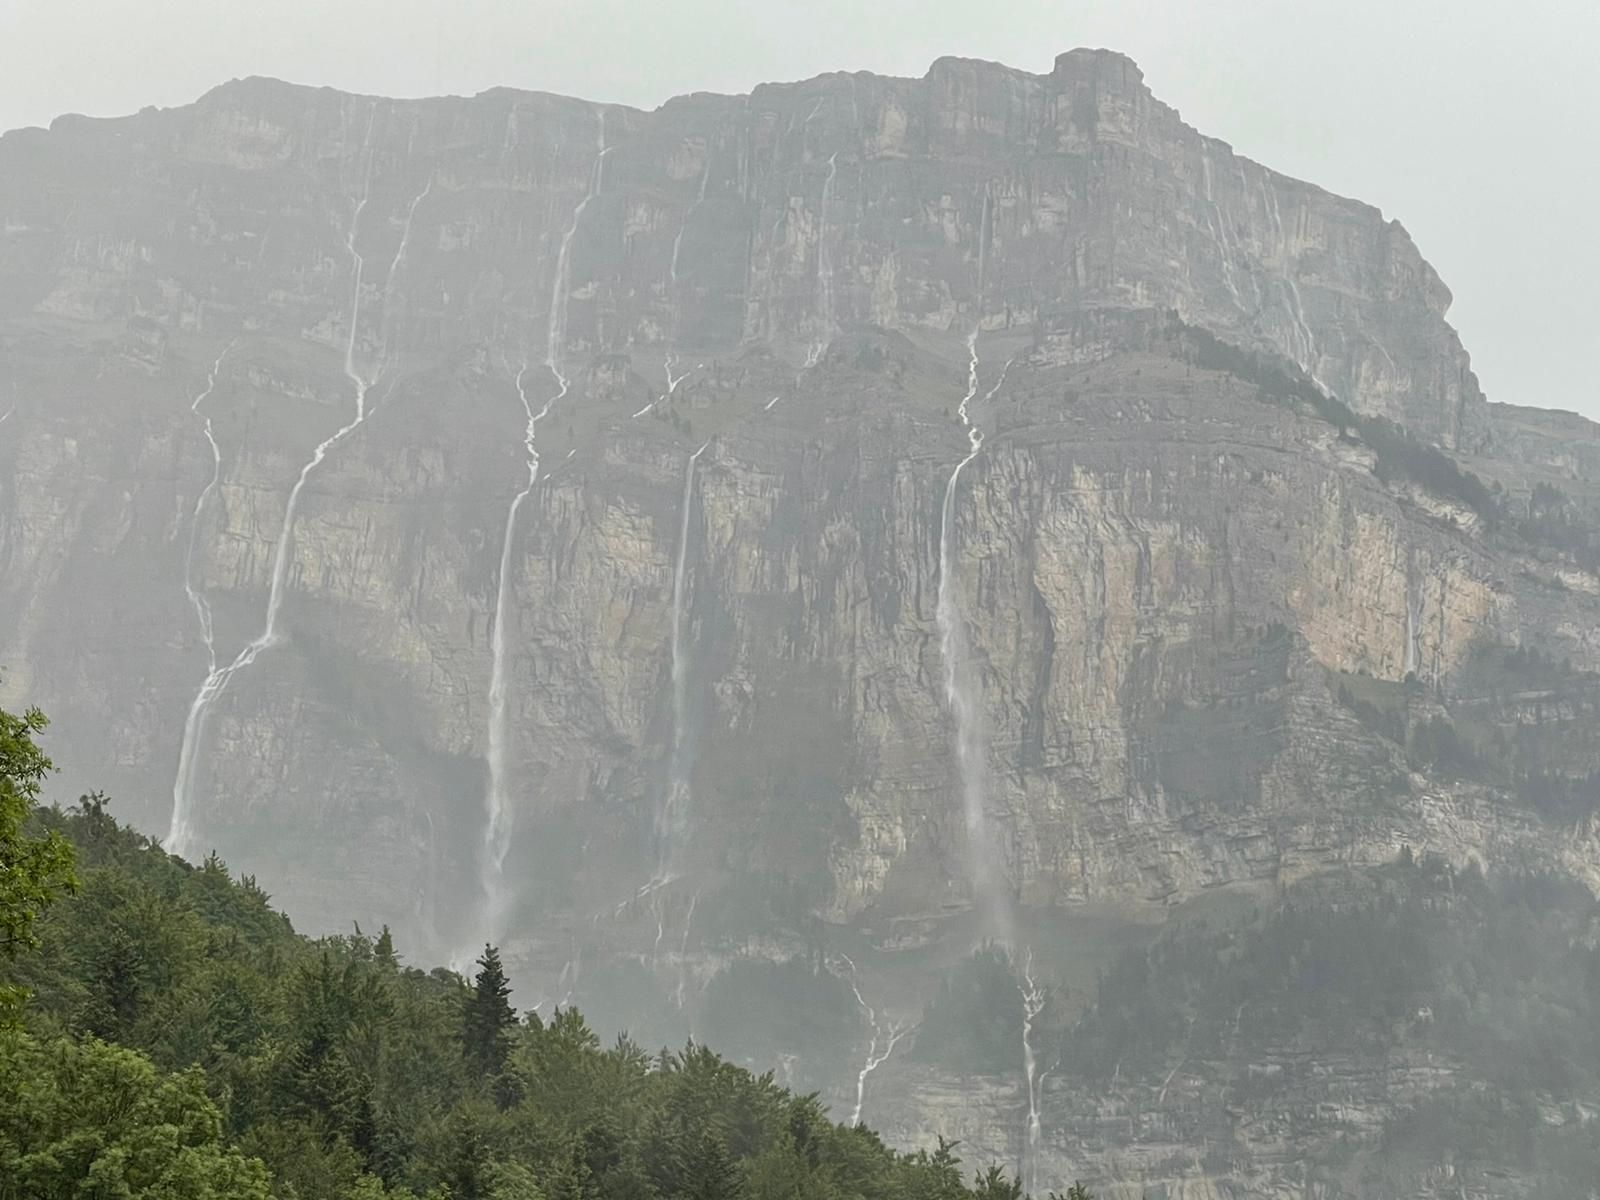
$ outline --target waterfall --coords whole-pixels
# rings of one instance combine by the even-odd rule
[[[657,404],[666,401],[675,393],[676,389],[687,377],[688,370],[674,376],[673,365],[676,359],[676,354],[669,350],[664,359],[663,367],[667,387],[665,392],[649,402],[631,415],[634,419],[647,414],[655,408]]]
[[[536,412],[525,386],[526,363],[517,371],[515,385],[524,416],[522,439],[526,468],[525,483],[508,505],[498,566],[496,602],[491,633],[491,672],[487,737],[489,780],[481,878],[489,940],[497,942],[503,931],[506,901],[502,886],[505,859],[510,847],[512,824],[509,791],[509,717],[508,618],[515,604],[513,552],[518,514],[539,479],[540,458],[536,446],[537,426],[568,393],[571,384],[562,367],[570,286],[570,249],[586,208],[601,191],[606,153],[604,112],[599,113],[597,149],[585,194],[576,206],[559,244],[546,329],[545,365],[558,387]]]
[[[1041,1132],[1040,1103],[1043,1075],[1038,1072],[1032,1037],[1035,1022],[1044,1009],[1046,993],[1043,987],[1035,983],[1032,973],[1032,955],[1030,949],[1023,958],[1022,979],[1019,983],[1024,1009],[1022,1044],[1028,1103],[1028,1120],[1023,1165],[1018,1177],[1023,1180],[1027,1193],[1037,1193],[1037,1156]]]
[[[1406,616],[1404,654],[1402,672],[1402,679],[1408,678],[1415,672],[1417,659],[1416,648],[1417,631],[1415,606],[1408,586],[1408,594],[1406,598]]]
[[[1319,388],[1331,395],[1332,391],[1317,375],[1317,354],[1314,337],[1305,319],[1302,300],[1289,257],[1289,248],[1275,191],[1271,186],[1270,181],[1264,174],[1262,184],[1264,207],[1273,227],[1277,253],[1288,298],[1288,314],[1292,327],[1290,355]]]
[[[945,487],[939,530],[939,573],[935,619],[939,628],[946,702],[954,721],[955,747],[962,792],[970,876],[975,906],[980,909],[989,933],[1009,945],[1010,911],[985,810],[986,757],[980,695],[972,673],[964,619],[959,609],[954,576],[955,548],[955,500],[961,471],[981,452],[984,437],[973,421],[968,409],[978,390],[978,330],[976,326],[967,340],[969,359],[967,391],[958,408],[958,415],[967,432],[970,451],[952,470]]]
[[[381,343],[382,347],[381,360],[387,360],[388,355],[390,302],[393,297],[395,284],[409,248],[415,214],[418,208],[431,192],[433,177],[431,172],[424,187],[411,201],[403,224],[401,237],[386,277],[382,311],[383,325]]]
[[[364,147],[367,164],[363,193],[356,205],[346,232],[345,246],[352,262],[352,295],[348,337],[342,370],[355,390],[355,416],[318,446],[300,471],[288,497],[281,529],[274,549],[266,613],[262,631],[224,668],[212,667],[191,704],[185,722],[174,789],[172,814],[165,845],[171,853],[190,858],[196,848],[192,814],[193,788],[198,767],[198,751],[211,708],[237,673],[249,667],[262,651],[278,643],[277,625],[287,578],[294,520],[303,490],[310,475],[330,451],[364,423],[367,415],[366,397],[382,368],[369,381],[355,365],[355,347],[359,325],[365,259],[354,247],[360,220],[370,198],[371,166],[370,140],[374,121],[370,118]]]
[[[565,397],[570,385],[569,380],[560,367],[566,336],[568,306],[570,299],[570,253],[572,243],[586,209],[600,193],[603,183],[604,160],[612,148],[605,143],[605,115],[603,109],[598,116],[599,127],[596,157],[592,165],[588,190],[574,210],[568,227],[562,237],[559,247],[548,318],[545,365],[557,382],[558,392],[552,403]]]
[[[1408,552],[1405,573],[1405,622],[1403,659],[1401,675],[1402,681],[1413,676],[1420,677],[1422,625],[1424,605],[1424,588],[1417,583],[1416,554],[1414,549]]]
[[[209,415],[201,411],[201,406],[213,393],[224,360],[237,342],[231,340],[212,365],[204,387],[192,401],[190,412],[202,417],[202,430],[211,452],[213,471],[207,483],[198,495],[193,509],[184,562],[184,589],[196,616],[208,657],[208,675],[216,671],[216,662],[212,614],[206,597],[193,583],[193,562],[201,516],[206,502],[220,482],[221,456]]]
[[[1212,166],[1206,142],[1201,142],[1201,160],[1205,200],[1210,208],[1207,220],[1217,247],[1225,285],[1236,306],[1242,311],[1245,305],[1237,287],[1232,258],[1232,248],[1227,235],[1227,220],[1215,196]]]
[[[712,158],[710,148],[708,144],[706,158],[699,183],[695,200],[686,211],[673,243],[669,269],[669,294],[675,302],[677,296],[678,272],[682,242],[691,218],[697,209],[703,204],[707,194]]]
[[[698,889],[692,895],[686,914],[677,963],[677,978],[675,992],[675,1004],[680,1011],[685,1007],[687,978],[687,952],[696,908],[702,891]]]
[[[869,1045],[857,1078],[856,1098],[849,1124],[852,1128],[861,1122],[866,1087],[869,1076],[891,1056],[897,1044],[909,1029],[897,1022],[886,1019],[881,1022],[875,1009],[866,1002],[857,981],[855,964],[847,955],[839,954],[848,969],[846,979],[859,1006],[865,1014],[869,1032]]]
[[[688,458],[680,510],[680,525],[673,581],[671,620],[672,737],[667,798],[659,813],[657,825],[658,857],[657,880],[671,878],[682,834],[686,831],[688,816],[690,758],[687,731],[687,663],[683,637],[684,606],[690,521],[697,460],[710,443],[706,441]]]
[[[806,367],[815,366],[825,352],[831,340],[834,325],[832,280],[833,276],[832,257],[828,242],[828,213],[837,172],[837,152],[828,159],[828,172],[824,182],[819,212],[817,264],[818,309],[822,332],[820,338],[808,351]]]
[[[987,268],[988,229],[992,218],[992,189],[986,186],[980,223],[978,315],[966,344],[968,352],[967,388],[956,412],[968,435],[969,453],[953,468],[945,488],[939,527],[939,575],[936,610],[944,672],[945,698],[952,716],[967,837],[968,866],[975,907],[979,910],[983,933],[1009,947],[1015,946],[1013,906],[985,808],[986,750],[982,716],[981,688],[974,676],[965,623],[958,606],[955,579],[955,499],[961,471],[982,452],[983,436],[970,409],[979,389],[979,346]],[[1034,1023],[1044,1009],[1046,991],[1033,980],[1031,950],[1023,957],[1021,991],[1025,1013],[1021,1033],[1028,1107],[1023,1177],[1029,1190],[1036,1190],[1036,1152],[1041,1133],[1039,1107],[1040,1082],[1033,1044]],[[997,380],[984,396],[985,404],[997,395],[1013,363],[1007,360]],[[865,1076],[858,1081],[858,1113]]]
[[[681,306],[677,305],[678,273],[682,242],[690,220],[697,209],[705,200],[712,162],[709,146],[695,200],[686,211],[673,244],[669,267],[669,296],[673,302],[673,320],[675,325]],[[667,391],[632,414],[635,419],[652,411],[656,405],[669,399],[687,376],[687,370],[675,376],[672,370],[676,355],[669,347],[663,363]]]
[[[503,899],[499,887],[510,834],[507,758],[509,739],[509,712],[507,702],[507,616],[512,608],[514,597],[512,554],[518,512],[538,480],[540,459],[536,446],[537,425],[549,412],[555,397],[550,398],[536,412],[524,386],[525,363],[516,375],[515,385],[525,418],[523,441],[526,463],[526,480],[508,506],[498,567],[496,604],[491,632],[491,668],[489,724],[487,734],[489,778],[488,807],[482,884],[488,909],[489,941],[497,941],[504,913],[498,910]]]

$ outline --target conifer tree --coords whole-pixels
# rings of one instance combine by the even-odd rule
[[[465,1057],[478,1071],[488,1076],[497,1076],[503,1071],[509,1050],[510,1032],[517,1020],[509,999],[511,991],[496,947],[486,944],[480,959],[473,992],[466,1005],[463,1016],[462,1040]]]
[[[387,968],[394,969],[398,967],[398,958],[395,951],[393,938],[389,927],[385,923],[374,947],[374,955],[379,964]]]

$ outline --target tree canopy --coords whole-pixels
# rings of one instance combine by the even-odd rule
[[[87,796],[71,811],[33,808],[47,763],[33,741],[44,720],[33,714],[3,722],[7,864],[26,864],[27,881],[5,889],[7,955],[0,982],[31,995],[19,1026],[0,1031],[0,1200],[112,1197],[259,1200],[678,1200],[953,1200],[970,1195],[1016,1200],[1016,1185],[993,1171],[967,1186],[952,1144],[931,1153],[897,1154],[867,1128],[836,1125],[814,1096],[798,1096],[698,1045],[650,1052],[624,1037],[606,1048],[573,1008],[519,1018],[497,948],[486,946],[472,982],[451,971],[410,966],[388,931],[311,940],[298,936],[251,878],[235,880],[216,856],[193,866],[112,819],[103,796]]]

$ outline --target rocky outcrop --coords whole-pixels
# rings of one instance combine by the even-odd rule
[[[1077,927],[1091,908],[1142,921],[1195,897],[1392,859],[1403,843],[1489,863],[1551,861],[1600,884],[1591,838],[1535,813],[1507,776],[1437,771],[1408,744],[1418,723],[1492,711],[1462,737],[1561,721],[1515,715],[1489,662],[1504,648],[1534,648],[1567,672],[1540,683],[1564,697],[1600,663],[1599,598],[1577,561],[1519,545],[1453,492],[1387,469],[1378,442],[1305,398],[1316,388],[1466,460],[1519,503],[1518,481],[1594,455],[1485,404],[1445,314],[1450,295],[1400,227],[1371,208],[1273,173],[1184,125],[1119,54],[1074,50],[1044,76],[943,58],[920,81],[841,74],[731,97],[685,96],[651,112],[502,89],[469,99],[391,101],[245,79],[181,108],[105,122],[73,118],[0,138],[0,489],[0,703],[37,702],[52,714],[59,797],[101,786],[146,830],[171,828],[176,778],[198,843],[258,877],[304,926],[389,922],[420,959],[502,939],[532,993],[678,1036],[712,977],[742,959],[851,953],[869,985],[899,987],[977,935],[935,609],[941,498],[969,443],[956,411],[965,399],[985,441],[954,494],[953,577],[981,695],[985,808],[1024,928]],[[509,830],[503,867],[485,847],[495,625],[506,643]],[[1588,772],[1576,735],[1552,737],[1522,769]],[[540,474],[525,503],[528,417],[551,399],[534,435]],[[956,1124],[1000,1119],[975,1091]],[[852,1078],[810,1080],[844,1104]],[[1038,937],[1041,972],[1068,971]]]

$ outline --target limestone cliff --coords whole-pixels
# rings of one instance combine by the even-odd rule
[[[740,963],[797,957],[857,986],[838,1060],[768,1031],[798,1078],[848,1109],[862,1060],[915,1021],[917,986],[980,936],[937,619],[942,501],[973,421],[983,443],[952,493],[949,575],[976,682],[983,820],[1044,981],[1082,988],[1120,940],[1197,898],[1391,861],[1403,845],[1492,866],[1543,862],[1600,885],[1600,853],[1587,820],[1553,820],[1528,798],[1528,779],[1586,780],[1599,764],[1592,735],[1600,582],[1582,545],[1526,537],[1559,479],[1567,530],[1588,530],[1594,429],[1486,404],[1445,315],[1450,295],[1396,221],[1246,160],[1184,125],[1119,54],[1075,50],[1041,76],[950,58],[916,81],[855,74],[675,100],[650,113],[522,91],[400,102],[244,79],[183,108],[6,134],[0,152],[0,703],[46,707],[64,795],[103,786],[135,822],[254,873],[305,927],[387,921],[420,959],[503,940],[529,993],[668,1036],[705,1030]],[[1014,1079],[978,1087],[945,1079],[966,1101],[896,1118],[908,1143],[960,1126],[1019,1129]],[[1028,1165],[1038,1183],[1058,1187],[1080,1157],[1062,1125]],[[1443,728],[1477,750],[1471,772],[1429,755]],[[972,1144],[1010,1162],[1030,1144],[982,1136]]]

